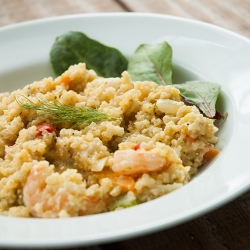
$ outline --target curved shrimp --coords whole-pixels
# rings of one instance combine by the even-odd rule
[[[34,217],[63,217],[83,215],[98,213],[106,211],[106,206],[105,201],[101,199],[93,192],[88,196],[86,192],[86,185],[82,180],[82,176],[73,169],[69,169],[60,174],[54,172],[54,167],[45,161],[41,161],[33,166],[25,184],[23,191],[23,197],[25,205],[29,208],[30,214]]]
[[[131,175],[140,173],[144,173],[162,170],[164,167],[168,167],[170,165],[169,164],[166,159],[162,157],[147,151],[141,150],[137,150],[127,149],[125,150],[119,150],[114,153],[114,165],[112,166],[112,170],[117,173],[125,175]]]

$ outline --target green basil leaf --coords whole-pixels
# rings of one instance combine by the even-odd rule
[[[209,82],[199,81],[190,81],[180,84],[174,84],[174,88],[175,87],[180,90],[180,93],[183,98],[189,103],[197,106],[207,117],[211,118],[215,117],[216,113],[216,109],[215,107],[216,103],[220,90],[221,86],[218,84]]]
[[[133,55],[130,59],[128,65],[128,71],[133,81],[153,81],[160,85],[172,85],[172,48],[167,42],[163,42],[163,43],[151,45],[143,44],[138,47]]]
[[[98,75],[104,77],[116,77],[120,76],[123,71],[128,69],[127,68],[128,61],[120,51],[114,48],[106,46],[99,42],[90,38],[84,34],[80,32],[74,31],[70,31],[58,37],[57,37],[51,49],[50,54],[50,60],[54,71],[56,75],[60,75],[67,70],[70,66],[81,62],[85,63],[87,68],[95,70]]]

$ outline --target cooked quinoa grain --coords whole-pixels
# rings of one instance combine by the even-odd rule
[[[79,64],[70,67],[63,75],[55,79],[49,78],[28,85],[22,89],[9,93],[0,94],[0,214],[9,216],[30,217],[61,217],[80,216],[116,210],[149,201],[179,188],[189,182],[192,175],[197,172],[198,167],[215,156],[219,151],[213,148],[217,141],[216,133],[218,129],[214,125],[212,120],[203,116],[195,106],[186,106],[181,100],[179,91],[172,86],[160,86],[152,82],[132,82],[128,73],[124,72],[121,78],[99,78],[93,70],[87,70],[84,64]],[[90,107],[98,110],[114,118],[113,120],[103,120],[75,127],[69,123],[55,123],[46,116],[36,116],[38,111],[25,109],[16,101],[17,95],[24,103],[26,97],[35,104],[39,105],[38,99],[48,102],[58,101],[63,105],[83,108]]]

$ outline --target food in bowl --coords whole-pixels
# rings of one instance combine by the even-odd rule
[[[218,129],[214,124],[214,120],[204,116],[196,106],[185,104],[178,89],[171,85],[161,86],[149,81],[132,81],[127,71],[123,72],[122,77],[108,78],[99,77],[93,70],[88,70],[83,62],[72,66],[60,76],[55,79],[49,78],[35,82],[11,93],[3,93],[0,97],[1,122],[0,139],[0,214],[5,215],[22,217],[57,218],[88,215],[121,209],[149,201],[173,191],[188,183],[199,167],[216,156],[218,152],[214,147],[218,139],[216,135]],[[76,120],[60,120],[60,113],[64,107],[69,108],[76,107],[67,113]],[[79,122],[78,109],[95,120],[87,120]]]

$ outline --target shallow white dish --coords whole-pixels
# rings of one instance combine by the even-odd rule
[[[190,183],[176,191],[153,201],[120,211],[82,217],[65,219],[36,219],[12,218],[0,216],[0,247],[61,247],[81,245],[99,244],[133,237],[170,227],[206,213],[222,205],[240,195],[250,187],[250,167],[249,160],[250,138],[250,40],[224,29],[196,21],[162,15],[134,13],[112,13],[107,14],[96,14],[78,15],[46,19],[0,28],[0,92],[10,91],[42,78],[53,75],[49,61],[49,52],[55,37],[69,30],[81,31],[107,45],[116,47],[127,56],[131,55],[140,43],[154,43],[167,40],[173,48],[174,78],[175,83],[187,80],[203,79],[222,84],[221,107],[223,112],[227,111],[229,115],[225,123],[220,126],[218,147],[222,150],[219,156],[206,166],[201,168],[199,174],[192,179]]]

